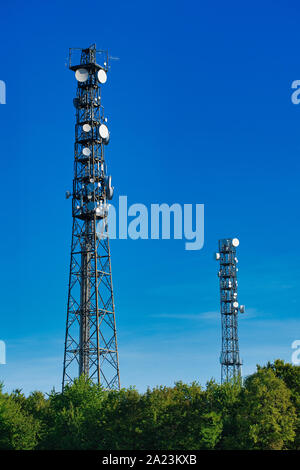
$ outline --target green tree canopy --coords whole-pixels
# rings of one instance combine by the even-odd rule
[[[178,382],[172,387],[160,386],[141,394],[134,388],[124,389],[117,391],[106,391],[83,376],[65,388],[64,393],[58,393],[54,390],[47,396],[37,390],[26,397],[21,390],[16,390],[10,394],[5,393],[0,385],[0,449],[44,449],[155,450],[242,449],[300,449],[300,368],[278,360],[263,367],[257,367],[257,372],[248,377],[244,383],[226,383],[221,385],[212,380],[203,389],[198,383],[186,384]]]

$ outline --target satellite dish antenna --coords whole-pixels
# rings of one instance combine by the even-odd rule
[[[102,84],[106,83],[107,79],[107,75],[105,71],[106,70],[100,69],[97,74],[99,82]]]
[[[80,68],[76,70],[75,74],[75,78],[76,78],[78,82],[83,82],[87,81],[89,75],[88,70],[87,70],[83,68]]]
[[[84,156],[90,156],[91,154],[91,150],[87,147],[85,147],[82,152]]]
[[[234,308],[238,308],[239,305],[237,301],[235,301],[234,303],[233,301],[233,306]]]
[[[237,238],[233,238],[232,240],[232,244],[234,247],[238,247],[239,245],[239,240]]]
[[[107,126],[105,124],[101,124],[99,128],[99,133],[101,138],[104,139],[108,139],[109,137],[109,132]]]
[[[84,124],[83,127],[83,131],[86,132],[90,132],[91,131],[91,127],[90,124]]]
[[[99,128],[99,133],[103,143],[106,145],[109,143],[110,135],[107,126],[105,124],[101,124]]]

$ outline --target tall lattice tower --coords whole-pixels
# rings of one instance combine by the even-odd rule
[[[241,380],[241,370],[242,362],[240,358],[238,335],[238,313],[244,313],[245,309],[244,305],[239,306],[238,299],[237,288],[238,284],[237,279],[237,266],[238,260],[236,256],[236,249],[240,241],[236,238],[231,239],[225,239],[219,240],[219,251],[216,255],[216,259],[220,261],[220,268],[218,274],[220,281],[220,294],[221,312],[222,334],[222,349],[220,358],[221,368],[221,383],[233,380]]]
[[[73,191],[66,193],[66,197],[72,197],[72,210],[73,222],[66,329],[63,372],[63,388],[82,373],[107,389],[120,389],[120,383],[114,300],[112,282],[109,239],[107,235],[108,201],[113,197],[113,188],[111,184],[111,177],[107,175],[107,169],[104,158],[104,149],[109,141],[109,133],[103,107],[101,103],[101,89],[107,79],[109,57],[107,51],[99,51],[94,44],[86,49],[70,49],[69,60],[69,69],[75,72],[78,85],[76,97],[73,101],[76,111],[75,138],[75,152]],[[78,64],[73,63],[77,55]]]

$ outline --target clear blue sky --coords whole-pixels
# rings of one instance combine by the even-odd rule
[[[239,300],[246,304],[247,312],[240,320],[240,346],[245,375],[254,372],[255,365],[278,357],[290,361],[292,340],[300,339],[299,301],[299,197],[300,107],[291,103],[291,82],[300,78],[299,32],[299,3],[295,1],[238,2],[118,1],[66,1],[12,1],[1,6],[0,31],[0,79],[7,83],[7,105],[0,105],[1,173],[1,309],[0,338],[7,343],[7,365],[0,365],[0,380],[4,380],[8,390],[19,387],[27,393],[35,388],[47,391],[61,383],[71,231],[71,204],[63,195],[71,187],[73,167],[74,109],[72,103],[76,87],[74,76],[65,66],[69,47],[86,47],[94,42],[120,58],[113,66],[103,93],[103,103],[110,122],[111,140],[106,155],[117,197],[126,194],[130,203],[205,203],[205,246],[200,252],[184,251],[184,241],[111,241],[122,386],[136,385],[139,390],[158,384],[171,384],[176,380],[206,382],[210,377],[220,378],[219,354],[221,337],[217,269],[213,256],[219,238],[239,236]]]

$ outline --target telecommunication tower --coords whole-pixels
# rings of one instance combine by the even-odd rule
[[[237,266],[238,260],[236,256],[236,249],[239,245],[239,241],[236,237],[232,239],[225,239],[219,240],[219,251],[216,255],[216,260],[220,260],[220,268],[218,274],[220,281],[220,296],[221,312],[222,334],[222,349],[220,358],[221,368],[221,381],[222,383],[234,380],[241,380],[241,370],[242,362],[240,358],[238,335],[238,313],[244,313],[245,309],[244,305],[239,306],[237,290],[238,285],[237,278]]]
[[[66,198],[72,197],[72,209],[73,223],[65,342],[62,386],[73,382],[74,378],[83,374],[106,389],[120,389],[118,352],[109,240],[107,233],[107,222],[109,206],[108,201],[113,197],[113,189],[104,158],[104,148],[109,142],[110,135],[101,100],[101,87],[106,83],[109,57],[107,51],[97,50],[95,44],[86,49],[69,49],[69,69],[73,71],[78,84],[76,98],[72,101],[76,110],[73,192],[66,192]],[[73,64],[75,55],[79,56],[77,64]]]

